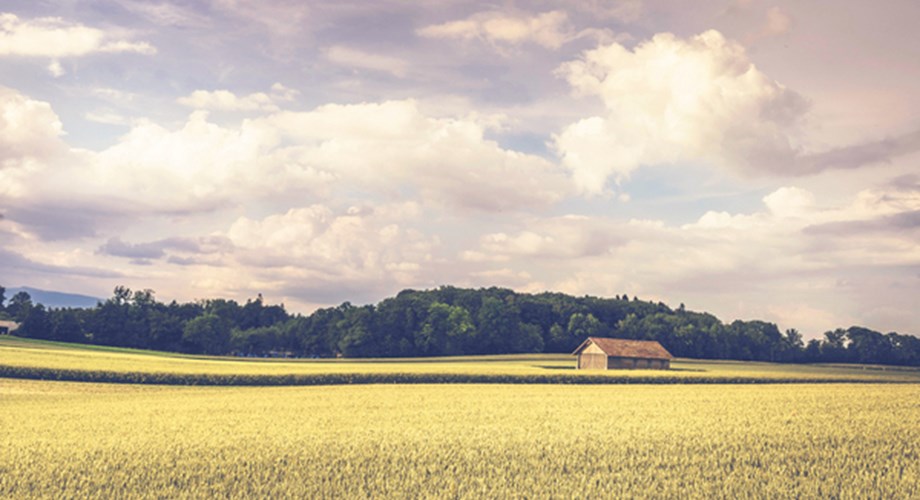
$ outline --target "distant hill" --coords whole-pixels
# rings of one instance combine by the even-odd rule
[[[27,287],[20,287],[16,288],[8,288],[5,293],[7,302],[14,295],[19,292],[27,292],[30,296],[33,304],[41,304],[48,308],[91,308],[96,306],[98,302],[103,302],[104,300],[96,297],[55,291],[50,291]]]

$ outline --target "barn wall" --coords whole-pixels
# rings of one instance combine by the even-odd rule
[[[596,354],[600,354],[606,356],[606,353],[602,349],[592,342],[591,341],[582,351],[583,353]]]
[[[581,352],[578,356],[578,369],[604,369],[607,365],[606,361],[607,357],[603,354]]]
[[[669,369],[670,360],[649,360],[649,369],[661,369],[659,370]]]
[[[607,363],[608,369],[669,369],[670,364],[669,360],[660,360],[616,357],[609,357]]]
[[[631,358],[609,357],[607,365],[609,369],[635,369],[635,359]]]

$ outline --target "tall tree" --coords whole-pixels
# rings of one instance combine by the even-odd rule
[[[53,328],[48,312],[42,304],[33,307],[29,307],[21,321],[21,325],[17,330],[16,334],[26,337],[44,339],[52,339]]]
[[[520,324],[519,319],[519,312],[516,305],[507,303],[499,297],[488,296],[483,299],[477,316],[478,328],[484,341],[478,350],[482,353],[499,354],[512,352],[511,347],[513,338],[518,332]]]
[[[70,342],[80,342],[84,340],[84,333],[76,312],[71,309],[64,309],[60,310],[55,310],[51,312],[52,339]]]
[[[434,302],[429,306],[426,318],[415,337],[415,345],[421,355],[451,355],[468,353],[467,347],[475,345],[475,336],[476,330],[469,312],[462,307],[449,305],[441,302]]]
[[[602,325],[598,319],[591,313],[575,313],[570,316],[567,324],[566,333],[566,340],[563,347],[565,351],[572,351],[588,337],[601,336],[602,332]]]
[[[846,360],[846,331],[840,328],[830,331],[825,332],[825,338],[821,345],[821,353],[822,361],[835,362],[841,362]]]
[[[31,297],[26,291],[20,291],[13,295],[5,311],[16,321],[22,323],[28,315],[33,306]]]
[[[207,313],[188,322],[184,327],[182,340],[190,352],[209,354],[223,354],[228,351],[230,340],[230,329],[227,322],[215,314]]]
[[[786,329],[784,338],[785,344],[782,351],[781,360],[784,361],[800,361],[804,353],[804,343],[802,334],[796,328]]]
[[[347,357],[366,357],[376,355],[375,340],[373,336],[373,306],[354,307],[349,304],[343,319],[336,324],[336,328],[340,333],[340,339],[337,346],[340,353]]]

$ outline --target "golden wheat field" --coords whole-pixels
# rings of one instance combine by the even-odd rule
[[[850,365],[813,365],[679,359],[673,361],[671,370],[579,371],[574,369],[574,356],[553,354],[394,359],[255,359],[199,356],[39,341],[0,336],[0,376],[20,378],[204,385],[305,385],[337,383],[410,382],[510,382],[577,383],[589,380],[593,383],[649,382],[655,383],[736,382],[920,382],[920,369]]]
[[[181,498],[185,497],[412,498],[612,498],[635,497],[698,498],[726,497],[917,498],[920,494],[920,386],[912,384],[762,385],[370,385],[314,387],[206,387],[146,386],[0,379],[0,498]]]

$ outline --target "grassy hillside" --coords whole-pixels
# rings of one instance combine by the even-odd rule
[[[0,497],[7,498],[628,498],[915,498],[920,497],[920,385],[789,385],[743,386],[378,385],[323,387],[189,387],[143,386],[0,379],[0,448],[3,452]]]
[[[520,355],[435,358],[339,360],[332,359],[308,360],[255,359],[197,356],[116,348],[110,348],[2,337],[0,341],[0,376],[18,378],[110,382],[208,385],[307,385],[367,383],[729,383],[854,382],[920,382],[920,370],[853,365],[797,365],[755,362],[711,361],[680,359],[673,361],[672,370],[596,371],[578,371],[574,369],[574,357],[565,355]]]

